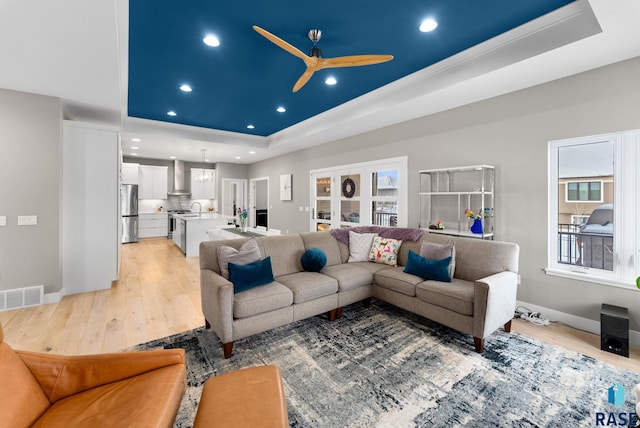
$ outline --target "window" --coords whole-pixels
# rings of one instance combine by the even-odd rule
[[[639,269],[635,260],[637,256],[640,230],[636,223],[639,204],[640,177],[635,173],[639,166],[640,152],[637,147],[640,142],[640,130],[549,142],[550,177],[549,202],[549,257],[547,273],[612,285],[627,287],[634,286]]]
[[[566,202],[579,201],[589,201],[602,202],[602,194],[601,190],[602,186],[602,181],[594,181],[590,182],[566,182]]]
[[[368,225],[375,225],[397,227],[406,227],[408,214],[407,185],[407,157],[394,158],[310,171],[312,209],[310,230],[321,230]]]

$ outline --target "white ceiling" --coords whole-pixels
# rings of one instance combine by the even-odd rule
[[[538,54],[533,50],[528,58],[518,58],[513,52],[523,52],[522,40],[533,33],[545,31],[558,23],[543,22],[498,38],[364,96],[271,136],[259,137],[131,118],[126,116],[127,66],[128,0],[67,0],[60,2],[45,0],[0,0],[0,51],[2,55],[1,88],[46,95],[62,98],[66,119],[114,124],[122,131],[123,152],[128,155],[135,144],[141,157],[167,159],[171,156],[188,161],[200,161],[203,147],[211,162],[233,162],[250,163],[463,105],[634,57],[640,56],[640,0],[581,0],[572,8],[575,16],[590,5],[602,29],[602,33]],[[574,16],[570,14],[557,19],[568,21]],[[130,142],[135,136],[143,140],[137,143]],[[511,44],[511,51],[502,49]]]

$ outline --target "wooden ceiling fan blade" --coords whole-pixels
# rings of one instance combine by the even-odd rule
[[[325,68],[351,67],[377,64],[390,61],[394,58],[393,55],[355,55],[351,56],[345,56],[330,58],[324,58],[319,60],[318,69]]]
[[[300,90],[310,79],[316,70],[308,67],[295,84],[293,88],[293,92],[296,92]]]
[[[306,63],[311,59],[307,55],[292,45],[276,36],[264,29],[258,26],[254,25],[253,29],[267,39],[284,50],[301,59]]]

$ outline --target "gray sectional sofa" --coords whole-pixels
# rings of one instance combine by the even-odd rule
[[[483,351],[484,339],[502,325],[508,333],[515,309],[519,252],[518,244],[425,233],[416,241],[403,241],[398,253],[398,267],[370,262],[348,263],[349,247],[328,232],[310,232],[297,234],[256,238],[262,257],[270,257],[274,278],[273,282],[234,294],[233,284],[221,275],[217,247],[224,245],[239,249],[248,239],[201,242],[200,256],[202,308],[207,328],[214,331],[223,344],[225,358],[231,357],[234,341],[296,321],[327,312],[331,321],[340,317],[345,306],[360,301],[367,303],[374,297],[473,336],[475,349],[479,353]],[[456,268],[452,282],[426,281],[420,277],[403,272],[410,249],[419,254],[422,242],[454,243]],[[307,272],[302,267],[301,256],[309,248],[321,248],[327,256],[327,265],[319,272]]]

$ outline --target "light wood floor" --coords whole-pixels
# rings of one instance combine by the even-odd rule
[[[204,322],[200,307],[199,272],[198,258],[185,258],[169,239],[150,239],[122,246],[122,261],[120,279],[109,290],[66,296],[58,303],[29,308],[0,312],[0,322],[3,326],[6,341],[15,349],[73,355],[121,351],[134,345],[202,326]],[[599,336],[572,328],[559,322],[546,326],[538,326],[523,320],[515,320],[512,330],[564,348],[584,354],[640,373],[640,347],[632,347],[630,359],[599,350]]]

